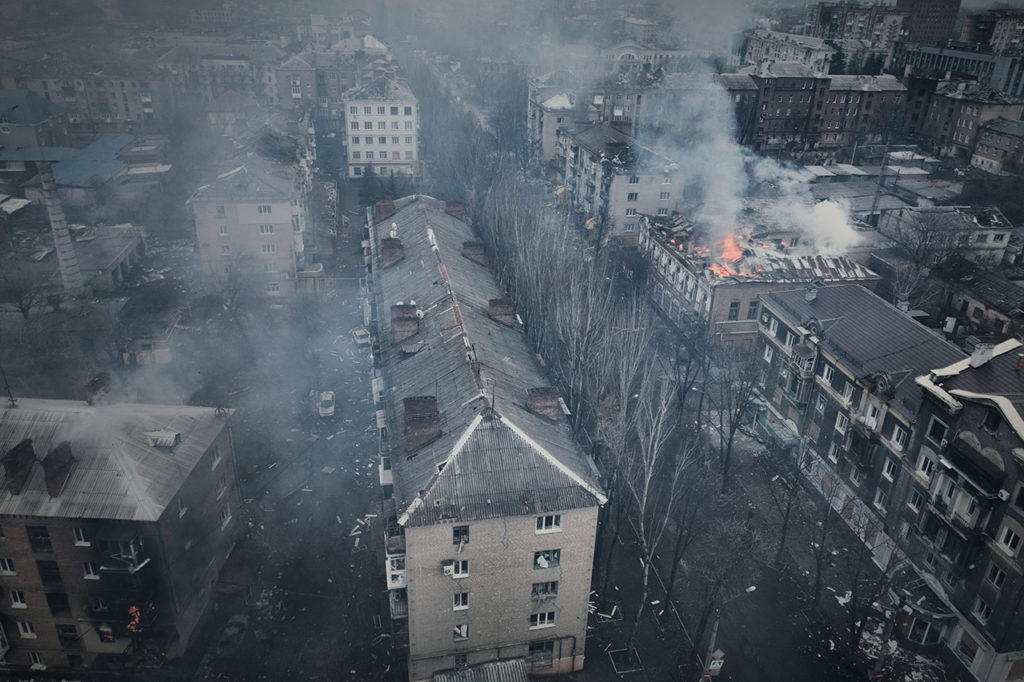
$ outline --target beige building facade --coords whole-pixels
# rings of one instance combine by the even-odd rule
[[[409,87],[390,78],[380,78],[366,86],[352,90],[343,97],[343,107],[346,114],[348,178],[361,178],[371,169],[379,178],[397,174],[415,176],[417,172],[419,119],[418,103]]]

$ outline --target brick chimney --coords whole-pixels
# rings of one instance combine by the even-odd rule
[[[405,449],[406,453],[412,453],[441,436],[440,419],[435,396],[418,396],[404,398],[404,425]]]
[[[42,463],[44,471],[46,485],[51,498],[58,497],[62,491],[70,475],[75,459],[72,455],[70,441],[63,441],[48,454]]]
[[[553,421],[559,421],[561,414],[561,408],[559,402],[560,396],[558,390],[552,387],[542,387],[538,388],[532,388],[527,390],[527,408],[533,413],[537,415]]]
[[[483,266],[487,266],[484,247],[483,242],[468,241],[463,243],[462,255],[472,261]]]
[[[32,466],[36,459],[31,439],[25,439],[5,454],[2,460],[7,482],[7,487],[12,494],[20,494],[31,472]]]
[[[464,214],[464,208],[462,202],[452,201],[446,201],[445,212],[449,215],[461,221],[465,221]]]
[[[377,200],[374,207],[374,222],[377,223],[392,216],[396,211],[393,199],[389,197],[385,197]]]
[[[490,299],[488,314],[491,319],[507,326],[515,326],[517,322],[512,299],[503,298],[501,299]]]
[[[381,240],[381,267],[386,268],[404,259],[404,247],[400,239],[388,237]]]
[[[391,306],[391,322],[393,339],[393,343],[397,344],[414,335],[418,332],[419,324],[419,317],[417,314],[417,309],[415,305],[409,305],[399,304]]]

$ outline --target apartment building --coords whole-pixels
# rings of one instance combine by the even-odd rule
[[[907,14],[906,37],[907,42],[929,45],[948,40],[952,37],[960,7],[960,0],[897,0],[895,8],[896,12]]]
[[[785,33],[763,29],[755,29],[746,37],[742,60],[743,65],[758,65],[769,62],[781,62],[801,64],[817,72],[828,73],[835,50],[821,38]]]
[[[557,152],[563,172],[565,199],[572,202],[572,207],[580,223],[586,228],[593,239],[631,246],[636,246],[638,227],[642,216],[658,216],[666,219],[678,208],[685,184],[684,175],[678,163],[640,144],[630,136],[605,123],[595,123],[557,130]]]
[[[531,674],[563,674],[583,669],[587,639],[587,612],[598,507],[606,501],[594,463],[573,440],[558,391],[547,383],[513,309],[490,273],[485,251],[461,217],[461,206],[419,195],[377,204],[371,219],[372,283],[371,315],[376,319],[374,344],[383,371],[373,384],[379,424],[382,482],[390,492],[385,561],[393,616],[407,622],[410,680],[431,680],[436,673],[513,659],[522,660]]]
[[[820,2],[807,7],[803,31],[804,35],[833,40],[856,40],[867,41],[871,47],[888,49],[904,35],[909,14],[898,11],[891,5]]]
[[[820,111],[819,137],[817,148],[842,147],[858,144],[875,144],[888,141],[890,135],[902,131],[907,89],[895,76],[834,75],[829,78],[827,94],[816,107],[815,116]]]
[[[739,73],[749,75],[758,89],[758,99],[756,107],[756,118],[749,122],[750,131],[745,131],[745,135],[753,149],[761,151],[794,150],[809,148],[817,139],[820,130],[821,112],[827,92],[829,76],[800,64],[778,63],[765,63],[758,66],[747,66]]]
[[[921,248],[926,244],[928,249],[940,253],[957,254],[978,263],[991,264],[1001,264],[1009,246],[1014,227],[998,208],[993,206],[943,206],[939,207],[907,207],[884,212],[879,221],[879,233],[887,239],[910,251]]]
[[[0,657],[12,670],[64,670],[73,675],[90,668],[102,670],[147,665],[183,654],[213,601],[215,583],[241,532],[240,507],[228,413],[202,407],[108,404],[18,398],[17,406],[0,409],[0,446],[3,468],[0,478],[0,576]]]
[[[256,281],[268,296],[289,296],[301,289],[317,289],[323,272],[322,264],[312,263],[312,243],[307,250],[309,215],[309,179],[305,162],[293,167],[276,167],[254,156],[246,160],[244,165],[222,174],[213,182],[198,188],[189,201],[195,226],[200,261],[204,274],[214,282],[222,282],[234,271],[236,275]]]
[[[277,81],[277,68],[286,61],[285,53],[275,45],[255,43],[234,43],[193,41],[181,43],[156,59],[156,68],[160,71],[167,86],[182,98],[199,98],[202,103],[207,104],[229,91],[249,96],[261,104],[272,106],[279,104],[279,89]]]
[[[999,117],[980,125],[977,139],[971,159],[971,165],[992,172],[999,173],[1003,172],[1018,173],[1024,168],[1024,122]]]
[[[342,106],[346,113],[347,129],[346,139],[348,163],[348,178],[363,177],[369,168],[378,176],[404,175],[415,176],[418,171],[418,149],[419,115],[418,102],[407,85],[391,77],[381,77],[366,85],[351,90],[342,97]]]
[[[67,119],[65,110],[33,92],[23,89],[1,89],[0,94],[0,146],[8,148],[67,145],[69,137]]]
[[[1024,99],[1009,96],[974,83],[945,81],[938,83],[918,131],[922,146],[941,156],[970,158],[974,152],[981,126],[989,121],[1001,118],[1018,120],[1024,111]]]
[[[965,17],[959,40],[964,43],[987,47],[996,54],[1019,53],[1024,47],[1024,10],[1016,9],[998,9],[972,14]]]
[[[892,73],[916,73],[933,74],[939,77],[976,80],[979,86],[992,89],[1003,95],[1011,97],[1024,97],[1024,54],[998,54],[989,50],[978,49],[974,46],[960,43],[949,43],[939,46],[923,45],[899,42],[893,47],[893,55],[889,69]]]
[[[808,282],[854,283],[872,288],[880,278],[868,268],[845,257],[815,255],[813,244],[801,245],[799,236],[761,234],[729,235],[723,243],[709,243],[692,237],[692,227],[683,220],[663,221],[645,219],[640,231],[638,248],[648,265],[651,282],[649,294],[655,304],[671,321],[682,326],[696,324],[706,327],[709,337],[738,350],[753,350],[757,337],[761,295],[768,292],[788,290]]]

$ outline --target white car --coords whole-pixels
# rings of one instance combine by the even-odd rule
[[[318,415],[321,417],[332,417],[335,413],[335,393],[332,391],[324,391],[320,393],[318,403]]]

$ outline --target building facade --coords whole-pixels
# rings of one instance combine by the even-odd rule
[[[755,29],[746,38],[741,62],[746,65],[758,65],[770,62],[781,62],[801,64],[817,72],[828,73],[835,51],[822,38],[784,33],[762,29]]]
[[[892,5],[820,2],[807,7],[803,31],[805,35],[832,40],[856,40],[867,41],[870,46],[887,50],[905,34],[908,14],[894,9]]]
[[[388,484],[386,570],[393,617],[407,620],[410,680],[430,680],[439,672],[510,659],[522,659],[531,674],[565,674],[583,668],[587,635],[587,612],[598,507],[606,501],[594,464],[572,439],[557,390],[546,385],[512,307],[491,277],[483,247],[460,217],[462,207],[417,195],[376,206],[370,227],[373,281],[372,316],[376,321],[374,344],[383,369],[374,391],[379,416],[382,483]]]
[[[980,125],[977,139],[971,159],[971,165],[994,173],[1020,173],[1024,166],[1024,122],[999,117]]]
[[[907,14],[907,29],[906,40],[910,42],[928,45],[947,40],[952,37],[960,7],[960,0],[897,0],[895,8],[896,12]]]
[[[20,399],[17,407],[0,411],[0,440],[4,477],[0,501],[0,582],[4,590],[0,616],[6,636],[5,664],[21,670],[78,670],[143,665],[183,654],[213,600],[216,581],[240,534],[240,506],[228,414],[200,407],[101,404]]]
[[[404,175],[417,176],[418,158],[419,108],[416,99],[407,85],[388,77],[382,77],[365,86],[351,90],[342,97],[342,105],[346,113],[348,178],[362,178],[370,168],[378,176]]]

